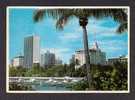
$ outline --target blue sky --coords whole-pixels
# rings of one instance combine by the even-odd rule
[[[23,47],[24,37],[30,36],[33,35],[39,35],[40,37],[40,41],[41,53],[43,53],[47,51],[45,50],[50,50],[51,52],[55,52],[57,57],[61,58],[63,61],[67,63],[71,57],[71,55],[75,53],[76,50],[83,48],[82,28],[79,26],[78,19],[76,18],[71,19],[67,25],[65,26],[63,31],[58,31],[55,27],[56,20],[49,18],[45,17],[44,20],[38,23],[34,23],[32,18],[33,18],[34,9],[15,9],[13,8],[9,10],[9,56],[10,60],[21,53],[23,56]],[[128,36],[127,32],[126,32],[122,34],[118,34],[117,35],[116,30],[119,25],[120,24],[114,21],[110,18],[105,18],[98,20],[91,17],[90,19],[89,17],[89,23],[87,26],[89,43],[89,47],[92,47],[93,44],[96,40],[99,46],[99,47],[102,51],[106,52],[107,58],[116,57],[120,56],[121,55],[127,55],[128,51]]]

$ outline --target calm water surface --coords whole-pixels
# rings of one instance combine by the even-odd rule
[[[40,90],[40,91],[44,90],[42,91],[47,90],[51,91],[52,89],[52,91],[55,90],[65,90],[63,91],[67,90],[71,90],[71,88],[67,88],[67,85],[65,84],[53,84],[45,83],[41,85],[40,84],[38,85],[31,85],[34,90]]]

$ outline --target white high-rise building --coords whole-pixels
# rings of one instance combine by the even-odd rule
[[[102,52],[99,48],[97,43],[96,41],[93,47],[94,48],[89,49],[90,63],[91,64],[97,64],[104,65],[106,62],[106,56],[105,52]],[[75,56],[75,60],[77,63],[75,67],[76,68],[78,68],[85,64],[85,59],[84,50],[78,50],[77,52],[76,50]]]
[[[12,66],[15,67],[21,67],[19,66],[23,67],[24,65],[24,56],[16,56],[18,57],[14,57],[12,60]]]
[[[39,64],[40,62],[40,37],[38,36],[28,36],[30,37],[26,37],[24,40],[24,65],[26,68],[30,68],[34,65],[32,64]]]

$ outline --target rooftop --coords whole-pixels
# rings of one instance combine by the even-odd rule
[[[100,51],[100,49],[96,41],[95,43],[94,43],[92,48],[89,48],[89,51],[92,52],[96,52],[97,50]],[[78,50],[75,52],[84,52],[84,50],[82,49]]]

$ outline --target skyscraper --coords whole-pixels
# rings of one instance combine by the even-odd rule
[[[40,62],[40,37],[38,36],[28,36],[30,37],[26,37],[24,40],[24,65],[26,68],[30,68],[34,65],[32,64],[39,64]]]
[[[47,52],[41,55],[41,66],[44,66],[42,67],[46,66],[55,65],[56,61],[55,63],[56,57],[55,59],[55,54],[50,52],[51,51],[47,51]]]

